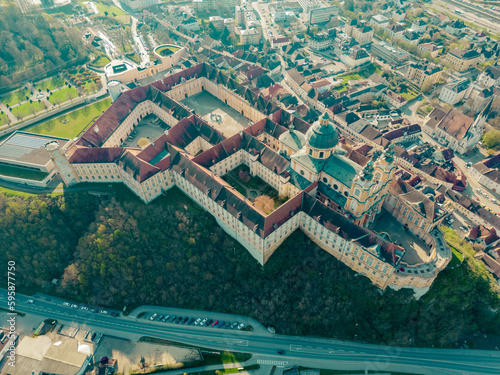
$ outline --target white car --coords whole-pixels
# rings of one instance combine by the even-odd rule
[[[27,303],[32,304],[34,304],[34,300],[33,299],[29,299],[28,298]]]
[[[242,322],[241,324],[237,326],[238,330],[242,330],[245,326],[244,322],[243,324]]]
[[[71,306],[70,303],[66,302],[63,302],[62,305],[66,307],[70,307]]]
[[[199,325],[202,320],[203,319],[199,318],[194,322],[195,325]]]
[[[202,326],[206,325],[205,324],[208,320],[208,318],[204,318],[201,322],[200,325]]]
[[[71,307],[77,309],[79,308],[77,304],[72,304]]]
[[[90,309],[86,306],[81,306],[80,309],[86,311],[88,311]]]

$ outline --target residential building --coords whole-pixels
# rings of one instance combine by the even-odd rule
[[[432,43],[421,43],[423,44],[418,44],[417,48],[423,53],[430,53],[430,55],[432,58],[436,58],[438,56],[439,52],[440,49],[434,44]]]
[[[411,31],[412,30],[417,33],[421,34],[425,32],[427,28],[427,23],[422,20],[423,19],[413,20],[411,27]]]
[[[419,43],[420,39],[420,35],[417,33],[413,31],[409,30],[406,30],[398,37],[405,42],[416,45],[417,44]]]
[[[192,0],[192,5],[194,10],[197,11],[199,10],[204,11],[211,10],[215,10],[222,7],[232,9],[239,4],[241,0]]]
[[[383,93],[381,94],[381,98],[387,101],[389,105],[393,106],[391,107],[399,108],[405,104],[406,104],[406,100],[398,94],[393,91],[389,89],[388,89]]]
[[[492,86],[496,86],[500,85],[500,67],[499,67],[495,65],[490,65],[485,68],[485,69],[478,77],[475,82],[481,87],[483,87],[488,88]]]
[[[390,20],[386,17],[380,14],[377,14],[371,18],[369,24],[375,27],[383,27],[383,28],[389,25]]]
[[[453,69],[459,72],[463,72],[476,67],[478,65],[481,55],[475,50],[469,50],[456,49],[449,51],[445,58],[445,62]]]
[[[282,37],[278,38],[273,38],[271,41],[271,47],[274,48],[278,48],[291,44],[291,42],[289,38],[285,37]]]
[[[277,4],[272,4],[274,5],[269,5],[269,9],[273,22],[287,22],[287,21],[295,19],[295,13],[292,11],[286,9],[283,5]]]
[[[406,30],[406,28],[402,25],[398,23],[391,25],[385,29],[388,31],[391,36],[391,38],[394,38],[401,37]]]
[[[434,140],[456,152],[460,153],[464,153],[477,147],[478,142],[480,142],[484,130],[484,126],[491,106],[491,100],[486,108],[474,119],[462,113],[459,109],[453,108],[446,112],[437,106],[427,117],[424,127],[424,132],[430,135]]]
[[[307,14],[312,10],[320,8],[324,6],[321,2],[321,0],[298,0],[298,2],[302,8],[304,13]]]
[[[408,52],[401,49],[395,46],[392,46],[384,42],[380,42],[378,43],[373,43],[371,46],[371,54],[382,60],[390,65],[394,67],[398,66],[409,60],[410,56]]]
[[[428,85],[432,85],[438,82],[441,76],[442,72],[442,68],[425,60],[423,60],[416,63],[409,64],[404,78],[413,83],[419,87],[427,86]]]
[[[224,19],[219,16],[210,16],[209,18],[209,22],[212,23],[216,30],[221,31],[223,30],[224,24]]]
[[[248,29],[240,30],[240,36],[241,44],[244,45],[258,45],[260,42],[261,36],[258,30],[254,28],[250,28],[252,29]]]
[[[432,16],[431,21],[434,24],[439,26],[443,26],[450,21],[450,19],[447,15],[443,14],[440,14]]]
[[[235,22],[233,18],[225,18],[223,22],[223,29],[226,28],[227,28],[230,34],[233,35],[235,34]]]
[[[468,99],[473,87],[468,79],[462,79],[457,81],[446,84],[442,89],[439,96],[439,100],[451,105],[454,105],[460,101]]]
[[[179,27],[189,31],[196,31],[200,30],[200,25],[195,17],[191,17],[187,19],[180,22],[181,23],[177,26]]]
[[[455,36],[462,35],[460,34],[465,33],[467,27],[466,26],[463,21],[458,18],[448,23],[445,28],[445,31]]]

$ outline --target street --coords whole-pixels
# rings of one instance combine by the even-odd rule
[[[166,324],[145,319],[139,319],[134,316],[116,318],[108,315],[96,314],[61,306],[57,300],[47,301],[34,298],[34,303],[27,303],[28,297],[16,294],[16,310],[28,314],[27,318],[38,315],[41,319],[50,318],[57,319],[59,323],[71,325],[113,336],[136,340],[143,336],[153,337],[181,342],[187,344],[221,350],[227,350],[252,353],[255,357],[268,360],[268,364],[287,365],[299,365],[307,367],[344,370],[367,370],[409,372],[423,374],[486,374],[491,375],[500,374],[500,352],[493,351],[411,348],[391,347],[323,338],[287,336],[267,333],[259,329],[254,331],[220,330],[206,327]],[[0,302],[7,306],[7,291],[2,289],[0,296]],[[280,355],[278,351],[285,351]]]

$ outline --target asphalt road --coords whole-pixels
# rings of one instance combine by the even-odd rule
[[[484,374],[493,375],[500,374],[500,352],[490,351],[407,348],[390,347],[309,337],[298,337],[266,334],[256,331],[252,332],[229,330],[220,330],[195,326],[172,325],[129,317],[114,317],[82,311],[61,306],[58,300],[48,301],[36,299],[34,304],[28,304],[26,296],[16,295],[16,310],[43,318],[53,318],[64,324],[78,325],[83,328],[119,337],[135,340],[143,336],[147,336],[176,341],[188,344],[222,350],[228,350],[252,353],[258,358],[286,365],[297,365],[346,370],[368,370],[409,372],[423,374]],[[0,290],[0,305],[7,306],[7,291]],[[285,355],[278,354],[278,350],[285,350]]]

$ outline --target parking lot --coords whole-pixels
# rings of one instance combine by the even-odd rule
[[[226,321],[214,319],[210,319],[205,317],[194,317],[184,316],[168,315],[159,314],[155,312],[155,313],[146,314],[143,318],[147,319],[168,324],[191,325],[201,327],[213,328],[222,329],[227,329],[242,330],[248,327],[244,324],[236,321]]]

